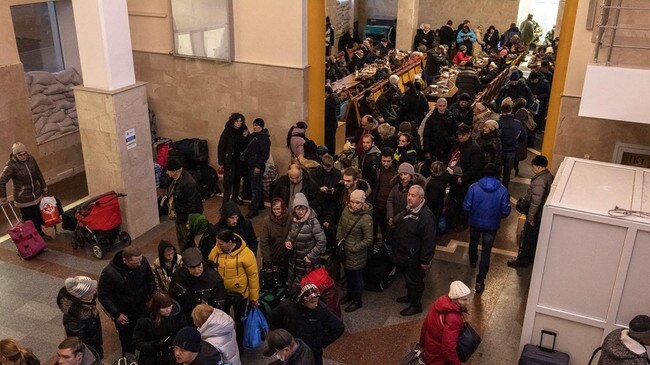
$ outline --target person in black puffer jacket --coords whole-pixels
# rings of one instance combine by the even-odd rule
[[[474,100],[475,95],[480,91],[480,87],[481,83],[479,78],[474,68],[474,65],[472,61],[468,61],[462,69],[458,72],[456,80],[456,85],[458,89],[458,94],[461,95],[465,93],[469,95],[470,100]]]
[[[303,339],[306,344],[310,347],[314,355],[315,364],[319,365],[323,363],[322,355],[323,349],[327,347],[342,335],[345,329],[344,323],[335,315],[331,312],[323,302],[319,301],[320,294],[316,286],[312,284],[306,284],[297,295],[293,299],[289,298],[284,299],[276,308],[271,311],[268,317],[269,328],[273,330],[281,328],[287,331],[297,338]]]
[[[224,201],[234,200],[238,204],[242,203],[239,198],[240,182],[242,177],[246,172],[246,164],[240,160],[240,155],[244,150],[248,143],[248,130],[245,124],[245,117],[239,113],[232,113],[229,118],[220,137],[218,145],[218,162],[219,170],[223,170],[224,176],[223,182],[224,188]]]
[[[12,151],[4,169],[0,175],[0,205],[6,204],[7,200],[6,184],[11,180],[13,181],[14,191],[14,205],[21,210],[22,221],[32,221],[39,234],[46,239],[51,238],[44,234],[42,229],[43,221],[41,214],[39,205],[42,198],[47,191],[47,185],[40,169],[34,157],[27,153],[27,149],[23,143],[17,142],[12,147]]]
[[[448,160],[451,147],[454,141],[454,136],[457,126],[456,118],[447,107],[448,104],[446,98],[439,98],[436,103],[435,109],[430,114],[424,124],[422,136],[423,142],[423,147],[425,160],[433,161],[437,160],[446,163]]]
[[[227,229],[231,230],[242,238],[246,243],[249,249],[257,256],[258,243],[258,239],[253,227],[251,220],[244,217],[241,212],[239,207],[233,202],[225,202],[221,209],[221,217],[218,223],[213,228],[214,238],[222,229]]]
[[[141,365],[147,365],[170,364],[173,360],[173,349],[172,342],[179,330],[187,325],[186,317],[181,313],[179,304],[172,300],[169,294],[165,292],[156,292],[148,305],[149,312],[147,317],[143,317],[139,319],[136,325],[133,337],[134,348],[140,351],[140,355],[139,360]]]
[[[78,276],[65,279],[65,286],[61,288],[57,296],[57,305],[63,313],[63,324],[65,331],[67,337],[77,337],[97,351],[100,358],[103,358],[103,341],[101,323],[96,305],[97,289],[98,285],[97,281],[85,276]]]
[[[270,154],[271,141],[268,129],[264,128],[265,123],[263,119],[258,118],[253,121],[253,133],[251,134],[250,141],[245,149],[242,153],[242,159],[247,162],[251,185],[252,198],[251,201],[251,209],[246,218],[252,218],[258,215],[258,210],[264,209],[264,205],[262,193],[262,179],[265,169],[266,163],[269,158]]]
[[[486,166],[490,162],[495,165],[501,174],[502,162],[502,146],[500,136],[499,124],[493,120],[487,120],[484,125],[479,138],[476,140],[481,150],[483,157],[483,161]]]
[[[167,164],[167,174],[171,179],[171,183],[168,188],[168,195],[169,219],[175,221],[177,241],[180,247],[184,246],[189,232],[187,225],[189,215],[193,213],[203,213],[203,206],[200,193],[194,178],[186,171],[182,167],[179,161],[175,159],[170,159]]]
[[[128,246],[124,250],[117,252],[109,265],[101,273],[98,285],[98,297],[100,302],[105,310],[115,322],[122,348],[122,353],[133,352],[132,339],[133,333],[137,320],[143,315],[147,303],[156,289],[154,277],[148,262],[139,249],[134,246]]]

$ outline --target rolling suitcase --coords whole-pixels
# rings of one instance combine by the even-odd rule
[[[3,204],[2,210],[11,227],[8,231],[9,236],[11,237],[17,248],[19,256],[23,259],[30,259],[46,249],[46,244],[44,240],[37,231],[32,221],[21,222],[18,218],[12,205],[8,204],[10,207],[13,214],[16,219],[17,223],[14,225],[6,212]]]
[[[570,357],[567,353],[560,352],[555,350],[555,346],[557,333],[545,330],[541,330],[540,344],[537,346],[530,344],[525,345],[518,363],[520,365],[568,365]],[[542,342],[544,338],[544,335],[549,335],[553,337],[553,344],[551,349],[542,346]]]

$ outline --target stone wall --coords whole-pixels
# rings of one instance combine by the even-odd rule
[[[248,126],[252,129],[252,120],[259,117],[264,119],[271,135],[273,157],[282,174],[290,162],[290,153],[286,147],[286,134],[290,126],[297,121],[305,119],[307,114],[307,70],[236,62],[226,63],[177,57],[153,53],[134,51],[134,60],[136,79],[147,82],[147,91],[149,106],[157,115],[158,135],[176,140],[193,137],[207,139],[210,150],[210,165],[217,166],[216,154],[218,141],[228,117],[233,112],[240,112],[246,117]]]
[[[519,4],[519,0],[420,0],[419,9],[419,23],[429,23],[433,29],[439,28],[443,25],[450,19],[454,22],[454,30],[463,20],[467,19],[471,21],[472,28],[481,25],[485,31],[490,25],[494,25],[501,33],[509,28],[510,23],[514,22],[517,23],[517,16]]]

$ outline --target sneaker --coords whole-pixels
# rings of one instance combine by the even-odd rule
[[[395,300],[399,303],[409,303],[410,299],[408,295],[404,295],[406,296],[399,297]]]
[[[483,292],[485,288],[485,285],[486,284],[477,282],[475,288],[476,293],[481,293]]]
[[[524,261],[520,261],[519,259],[514,259],[516,260],[511,260],[507,261],[507,265],[510,267],[517,268],[527,268],[529,264]]]
[[[400,310],[400,315],[405,316],[410,316],[421,313],[422,312],[422,308],[421,305],[414,306],[412,305],[408,307],[401,311]]]
[[[361,302],[353,301],[343,310],[346,312],[353,312],[357,310],[363,306]]]

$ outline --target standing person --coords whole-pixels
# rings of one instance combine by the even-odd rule
[[[468,93],[461,93],[458,98],[458,101],[450,106],[449,110],[454,116],[455,120],[457,124],[463,124],[471,126],[473,122],[473,111],[471,103],[473,99]]]
[[[394,177],[392,183],[393,185],[387,199],[387,213],[388,225],[392,228],[395,223],[395,217],[402,212],[407,209],[408,203],[408,193],[410,188],[414,185],[424,186],[427,182],[422,175],[415,173],[413,165],[406,163],[401,163],[398,168],[397,177]]]
[[[300,339],[295,339],[290,333],[283,329],[279,329],[268,332],[263,351],[264,357],[275,357],[277,361],[272,364],[295,365],[315,365],[313,353],[310,348]]]
[[[314,364],[319,365],[323,363],[322,350],[331,344],[342,335],[345,329],[344,323],[319,300],[320,292],[314,284],[308,283],[302,287],[299,294],[292,299],[287,297],[274,309],[270,313],[268,317],[269,327],[273,330],[284,329],[295,337],[302,338],[314,355]]]
[[[379,230],[384,240],[387,236],[387,226],[388,222],[387,213],[387,201],[393,185],[392,183],[393,179],[397,174],[397,165],[394,159],[394,151],[389,147],[384,147],[381,152],[381,167],[376,171],[375,184],[372,188],[371,202],[373,206],[373,219],[375,223],[374,230],[374,237]]]
[[[424,158],[428,161],[441,161],[446,163],[448,161],[451,148],[454,142],[454,136],[457,126],[456,118],[447,107],[448,103],[445,98],[439,98],[436,102],[434,110],[430,113],[426,120],[420,128],[422,130],[421,134],[423,143]]]
[[[284,247],[285,238],[287,237],[289,226],[289,212],[284,202],[281,198],[275,198],[271,200],[271,213],[265,218],[259,239],[262,258],[263,267],[272,266],[276,266],[283,271],[286,282],[286,270],[287,264],[286,251]]]
[[[476,141],[480,148],[483,156],[483,162],[486,164],[491,163],[495,165],[499,172],[499,178],[502,168],[502,144],[500,137],[501,133],[499,129],[499,124],[494,120],[486,120],[483,124],[480,134]]]
[[[476,293],[482,293],[485,287],[485,279],[489,269],[490,259],[492,248],[501,220],[507,217],[511,210],[508,191],[498,180],[499,172],[494,164],[488,163],[483,170],[483,176],[478,182],[471,185],[463,202],[463,208],[469,212],[470,237],[469,254],[470,267],[475,268],[478,260],[478,245],[482,237],[481,248],[481,257],[479,271],[476,280]]]
[[[409,303],[408,307],[399,312],[401,316],[411,316],[422,312],[421,300],[424,289],[424,278],[431,265],[435,250],[436,224],[433,214],[425,204],[424,189],[419,185],[414,185],[409,188],[407,199],[408,203],[407,209],[394,218],[394,223],[395,228],[391,235],[393,247],[391,257],[396,266],[400,266],[405,277],[407,295],[397,298],[397,303]]]
[[[427,205],[433,214],[437,222],[441,219],[443,214],[444,200],[446,192],[446,189],[449,183],[449,174],[446,173],[445,166],[441,161],[435,161],[430,165],[431,176],[426,185],[425,190],[425,199]]]
[[[461,68],[457,75],[456,84],[458,89],[459,99],[464,95],[468,95],[470,100],[469,99],[470,104],[471,102],[479,92],[481,87],[481,82],[477,74],[472,61],[470,60]],[[471,120],[467,122],[463,120],[467,124],[471,124]],[[469,109],[471,110],[471,105]]]
[[[238,345],[236,340],[235,323],[233,319],[226,313],[207,304],[199,304],[192,312],[193,323],[201,334],[201,338],[213,346],[221,353],[222,359],[226,364],[237,365],[241,365]]]
[[[164,291],[169,292],[171,280],[175,272],[182,267],[182,259],[181,255],[177,254],[176,248],[168,241],[164,240],[161,240],[157,248],[158,256],[154,261],[151,267],[156,284],[157,291]]]
[[[45,235],[42,228],[43,222],[39,205],[42,198],[47,192],[47,185],[40,169],[34,157],[29,154],[25,145],[20,142],[15,142],[12,147],[12,152],[0,176],[0,205],[7,203],[7,196],[6,185],[11,179],[13,182],[13,189],[14,205],[21,210],[22,221],[32,221],[39,234],[46,240],[51,240],[51,236]]]
[[[526,220],[522,234],[523,236],[522,244],[520,246],[518,255],[516,259],[508,261],[508,266],[513,267],[527,267],[534,259],[544,205],[550,191],[554,177],[548,169],[548,159],[544,156],[541,155],[534,157],[531,163],[533,171],[535,175],[531,178],[530,186],[524,199],[530,202],[530,206],[526,215]]]
[[[272,198],[278,197],[283,199],[286,203],[288,207],[292,207],[296,194],[301,193],[307,198],[311,206],[317,206],[317,195],[318,187],[311,178],[308,172],[296,164],[291,164],[288,168],[287,173],[279,177],[276,181],[275,187],[272,194]]]
[[[141,365],[147,365],[170,364],[173,358],[172,343],[173,339],[180,330],[187,325],[186,318],[181,312],[180,308],[177,302],[173,301],[168,293],[157,291],[148,304],[148,316],[140,318],[137,322],[134,332],[133,339],[134,348],[140,351],[140,355],[139,360]]]
[[[198,248],[192,247],[183,252],[183,261],[184,267],[176,271],[173,276],[170,285],[170,293],[173,299],[179,302],[188,323],[192,322],[191,314],[193,309],[199,304],[206,303],[212,306],[223,310],[226,306],[226,293],[222,277],[214,270],[204,262],[203,257]]]
[[[460,47],[465,46],[467,51],[467,55],[472,56],[473,54],[473,45],[477,40],[476,34],[470,29],[469,24],[465,24],[462,29],[458,33],[456,38],[456,42]]]
[[[62,365],[102,365],[103,363],[94,349],[90,346],[84,343],[77,337],[68,337],[59,344],[56,352],[57,358],[57,364]]]
[[[541,72],[531,72],[528,79],[528,86],[535,99],[539,101],[539,105],[537,113],[534,117],[538,130],[544,130],[546,117],[548,109],[548,105],[550,97],[550,83]]]
[[[221,231],[226,229],[231,230],[238,235],[245,241],[248,248],[252,251],[254,255],[257,255],[258,243],[258,239],[251,221],[243,216],[238,205],[231,201],[224,203],[221,209],[221,217],[218,223],[214,227],[214,231],[215,235]]]
[[[366,266],[368,255],[368,249],[373,245],[374,241],[372,214],[372,206],[366,202],[366,193],[362,190],[355,190],[351,193],[347,207],[343,211],[338,226],[336,241],[343,242],[345,254],[344,265],[347,282],[347,293],[345,297],[341,299],[341,304],[350,303],[344,310],[347,312],[352,312],[362,307],[363,279],[363,270]]]
[[[521,32],[522,41],[524,45],[526,53],[530,50],[530,45],[533,41],[535,37],[534,32],[534,27],[533,14],[528,14],[527,18],[521,23],[519,28]]]
[[[304,121],[299,121],[289,129],[287,136],[287,146],[290,150],[292,155],[292,159],[305,154],[304,145],[307,140],[306,133],[308,126]]]
[[[394,155],[395,162],[396,160],[398,164],[407,163],[413,165],[417,164],[417,153],[416,149],[412,146],[411,139],[412,138],[410,133],[401,133],[401,131],[398,135],[398,144],[395,150]]]
[[[439,29],[440,41],[441,44],[446,46],[450,53],[455,40],[454,31],[452,27],[453,25],[453,20],[448,20],[445,25],[444,25]]]
[[[193,213],[203,213],[203,206],[200,193],[194,178],[182,168],[181,164],[177,159],[173,158],[167,162],[167,175],[171,178],[171,183],[168,188],[167,196],[168,196],[169,219],[175,221],[177,242],[182,251],[186,243],[188,232],[187,224],[189,215]]]
[[[201,241],[206,233],[210,228],[210,224],[207,219],[203,214],[193,213],[188,216],[188,226],[187,224],[188,232],[185,243],[184,249],[191,247],[201,247]]]
[[[264,209],[264,205],[262,191],[262,177],[264,173],[266,162],[269,158],[271,144],[269,132],[265,127],[265,121],[260,118],[256,118],[253,122],[253,132],[250,137],[250,141],[242,154],[242,157],[248,165],[248,171],[250,175],[252,197],[251,201],[250,210],[246,217],[249,219],[258,215],[259,210]]]
[[[364,154],[358,158],[358,165],[362,176],[370,186],[374,186],[375,182],[375,173],[378,169],[380,165],[380,156],[381,152],[375,144],[373,135],[369,134],[362,137],[362,145],[364,152]]]
[[[232,113],[229,118],[219,139],[217,155],[218,157],[219,170],[223,171],[224,176],[223,180],[224,190],[224,194],[223,198],[224,202],[231,200],[238,204],[243,203],[239,197],[240,183],[241,179],[245,172],[245,168],[240,160],[240,155],[247,145],[248,130],[245,124],[245,117],[239,113]]]
[[[124,250],[117,252],[109,265],[101,273],[98,285],[98,298],[105,310],[114,321],[119,337],[122,349],[122,354],[133,353],[134,348],[132,342],[133,332],[138,319],[143,315],[147,303],[155,291],[155,280],[147,260],[136,246],[128,246]]]
[[[515,119],[513,112],[513,104],[506,99],[501,106],[501,114],[498,123],[501,132],[502,158],[502,167],[503,165],[502,175],[503,185],[508,189],[512,170],[517,162],[517,153],[519,146],[526,143],[527,133],[521,121]]]
[[[222,359],[220,352],[213,346],[206,341],[202,340],[201,335],[195,327],[188,326],[181,329],[176,335],[173,341],[174,347],[174,356],[176,361],[176,365],[212,365],[220,363]]]
[[[431,28],[430,24],[425,24],[420,38],[419,43],[416,47],[416,49],[419,45],[423,45],[425,46],[427,50],[433,47],[434,45],[434,33],[431,29]]]
[[[637,315],[630,321],[628,329],[616,329],[609,333],[604,340],[598,365],[647,365],[650,361],[646,347],[650,345],[650,317],[646,315]]]
[[[307,200],[304,194],[298,192],[294,199],[290,230],[285,241],[285,247],[290,253],[289,257],[288,276],[288,286],[290,293],[295,293],[299,290],[301,280],[308,272],[308,268],[315,268],[319,263],[320,255],[324,253],[326,246],[326,238],[323,229],[318,220],[315,211],[311,209]]]
[[[499,40],[499,33],[497,29],[496,29],[494,25],[490,25],[488,29],[483,38],[483,41],[485,45],[485,50],[488,54],[492,51],[498,50]]]
[[[424,70],[423,71],[423,76],[427,84],[434,84],[436,79],[440,74],[441,67],[448,66],[449,61],[446,54],[446,48],[442,45],[438,45],[432,50],[427,51],[427,57]]]
[[[341,113],[341,102],[339,98],[333,90],[331,86],[325,86],[325,117],[324,121],[325,125],[325,145],[328,149],[328,152],[332,155],[336,153],[336,131],[338,127],[338,120],[337,116]]]
[[[40,361],[29,348],[21,348],[18,342],[12,339],[7,338],[7,339],[0,340],[0,364],[5,365],[40,365]]]
[[[461,362],[456,351],[458,338],[463,326],[464,321],[463,314],[467,312],[471,290],[462,281],[453,281],[450,286],[449,293],[436,299],[428,312],[421,329],[420,343],[424,350],[424,360],[427,365],[438,364],[442,365],[447,364],[461,365]]]
[[[65,331],[67,337],[75,336],[81,339],[85,343],[91,346],[97,351],[99,358],[103,358],[103,340],[101,323],[98,310],[96,305],[98,282],[86,276],[73,277],[67,278],[64,285],[60,290],[57,296],[57,304],[59,308],[63,313],[63,324]]]
[[[259,277],[256,257],[241,237],[228,229],[223,229],[217,235],[217,244],[208,257],[209,261],[217,265],[217,271],[224,281],[227,297],[225,312],[230,314],[230,309],[233,308],[237,335],[237,342],[241,352],[243,348],[244,319],[249,304],[258,307],[259,291]]]
[[[333,46],[334,42],[334,30],[331,24],[329,16],[326,16],[326,25],[325,40],[325,44],[326,56],[329,56],[331,53],[331,47]]]

